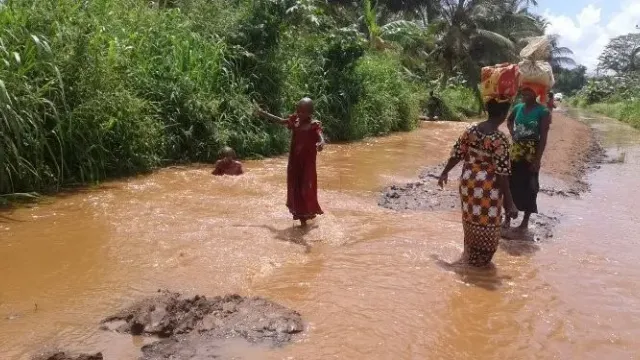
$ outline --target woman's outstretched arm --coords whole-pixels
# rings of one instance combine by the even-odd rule
[[[269,113],[261,109],[257,109],[256,114],[260,117],[265,119],[271,122],[282,125],[286,125],[288,124],[288,120]]]

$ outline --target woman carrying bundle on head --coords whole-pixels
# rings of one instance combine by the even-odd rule
[[[539,173],[541,162],[546,146],[551,121],[549,109],[537,102],[536,93],[531,88],[525,87],[521,91],[523,102],[515,105],[507,120],[507,125],[513,141],[510,152],[511,158],[511,172],[510,187],[514,202],[519,211],[524,211],[524,216],[522,222],[518,228],[518,232],[523,233],[527,231],[531,214],[537,212],[537,196],[539,189]],[[504,224],[505,229],[510,229],[510,218],[506,217]]]
[[[508,150],[509,146],[507,136],[498,129],[505,119],[511,106],[510,102],[491,99],[485,105],[488,116],[487,120],[469,127],[459,138],[453,147],[450,157],[437,183],[442,187],[447,183],[449,173],[460,161],[464,162],[459,186],[461,201],[464,238],[464,250],[461,259],[453,265],[467,265],[475,267],[486,267],[491,265],[492,258],[497,249],[501,233],[502,211],[504,206],[507,219],[518,215],[513,203],[509,185],[510,163]]]

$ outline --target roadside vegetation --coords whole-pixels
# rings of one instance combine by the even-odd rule
[[[584,80],[585,84],[577,91],[570,101],[572,105],[592,111],[628,123],[636,128],[640,128],[640,33],[630,33],[611,40],[604,50],[599,59],[599,65],[597,71],[597,75],[590,79]]]
[[[507,0],[442,1],[438,0],[379,1],[299,0],[104,0],[86,1],[6,0],[0,3],[0,202],[7,194],[56,191],[65,186],[90,184],[107,178],[144,172],[174,162],[213,162],[222,146],[232,146],[241,157],[273,156],[287,151],[288,135],[285,130],[263,123],[252,114],[256,104],[274,113],[289,114],[297,100],[306,95],[314,99],[318,114],[330,141],[350,141],[414,128],[431,89],[443,100],[443,119],[460,120],[480,112],[478,87],[480,67],[513,60],[528,37],[544,34],[545,20],[529,11],[535,1]]]

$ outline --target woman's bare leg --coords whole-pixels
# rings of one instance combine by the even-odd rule
[[[523,232],[527,231],[529,226],[529,222],[531,214],[530,212],[525,212],[524,215],[522,222],[518,228],[518,230]]]
[[[505,229],[510,229],[511,225],[511,218],[505,214],[504,219],[502,226]]]

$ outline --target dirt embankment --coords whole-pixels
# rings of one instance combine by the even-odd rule
[[[590,170],[596,168],[604,159],[604,151],[600,146],[593,131],[585,124],[569,117],[562,111],[557,111],[554,115],[547,146],[543,160],[541,174],[541,193],[550,196],[577,196],[581,193],[590,190],[584,179],[586,173]],[[449,184],[442,190],[437,185],[437,180],[445,163],[423,169],[417,181],[406,184],[398,184],[389,186],[383,191],[379,201],[380,206],[399,211],[411,210],[430,211],[439,211],[458,210],[460,206],[457,184],[457,179],[461,170],[461,164],[451,171],[449,178]],[[553,236],[553,228],[559,221],[557,214],[546,213],[532,217],[533,236],[537,239],[549,238]]]
[[[203,296],[184,297],[180,294],[160,290],[156,296],[144,299],[102,321],[102,330],[134,335],[142,335],[159,338],[156,342],[142,348],[142,360],[161,359],[185,360],[226,359],[223,350],[225,339],[236,338],[249,344],[264,344],[270,346],[280,346],[292,340],[294,336],[304,330],[301,316],[297,312],[265,299],[257,297],[250,298],[237,295],[220,296],[209,299]],[[36,357],[35,360],[102,360],[102,354],[70,356],[62,352]]]

